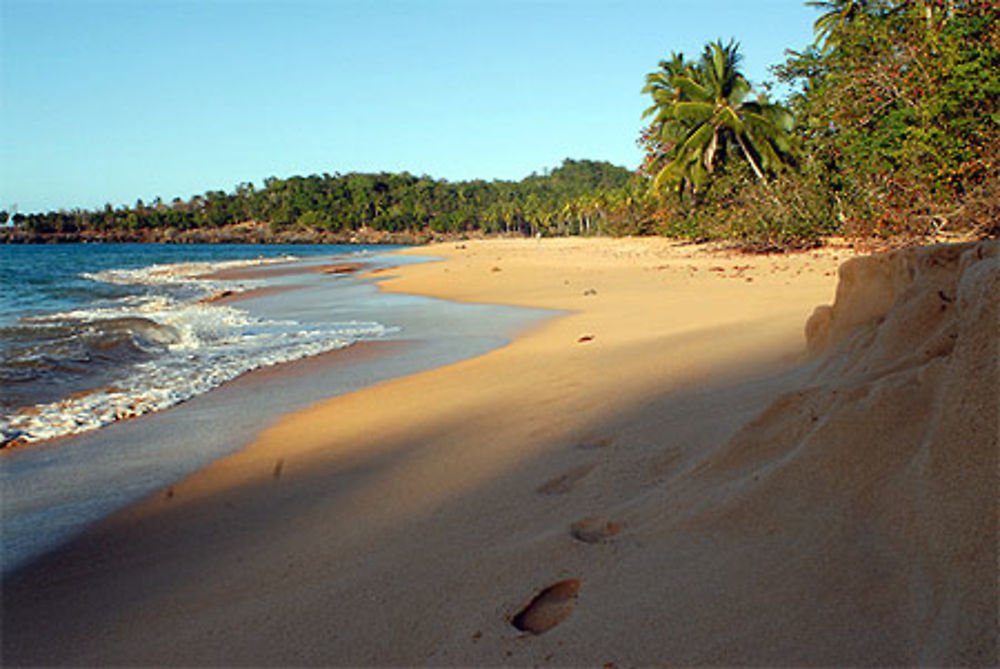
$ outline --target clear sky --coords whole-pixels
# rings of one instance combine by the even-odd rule
[[[742,45],[745,72],[754,84],[769,78],[768,68],[784,59],[785,48],[803,48],[811,39],[816,11],[791,0],[0,0],[0,207],[25,212],[131,203],[234,188],[240,182],[261,183],[265,177],[360,171],[404,171],[449,179],[515,179],[556,166],[565,158],[605,160],[634,169],[641,157],[635,143],[648,101],[640,92],[646,74],[674,50],[694,58],[708,40],[736,38]]]

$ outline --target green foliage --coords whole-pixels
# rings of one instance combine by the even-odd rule
[[[811,247],[819,244],[822,236],[835,232],[829,214],[831,206],[829,193],[815,177],[816,173],[805,164],[801,170],[783,172],[765,183],[757,179],[748,164],[734,162],[723,166],[713,179],[710,190],[697,203],[649,191],[649,200],[655,204],[656,231],[660,234],[700,241],[723,241],[733,243],[747,250],[768,251]]]
[[[773,168],[788,161],[765,163],[767,142],[756,141],[743,164],[716,159],[735,153],[708,126],[730,105],[735,118],[745,104],[747,87],[739,78],[733,45],[709,44],[700,62],[692,64],[679,55],[660,63],[660,70],[647,76],[646,90],[655,102],[647,113],[655,117],[638,141],[648,154],[641,171],[655,190],[668,183],[697,197],[659,201],[656,217],[660,231],[698,239],[729,239],[751,248],[807,246],[830,234],[911,238],[947,231],[995,235],[1000,225],[1000,4],[995,0],[815,0],[806,3],[824,11],[815,23],[817,42],[774,69],[779,79],[796,87],[788,103],[793,114],[774,126],[793,137],[779,146],[784,156],[795,146],[798,164],[791,171]],[[714,126],[736,139],[737,124]],[[708,94],[711,87],[719,91],[711,106]],[[730,76],[711,76],[729,70]]]
[[[456,183],[399,173],[294,176],[286,179],[267,178],[261,190],[243,182],[230,193],[210,191],[186,201],[176,197],[168,206],[158,199],[150,206],[138,200],[133,208],[114,209],[110,204],[100,211],[50,212],[30,215],[19,222],[28,230],[40,233],[87,231],[140,233],[144,230],[211,228],[252,220],[267,224],[272,232],[295,231],[344,232],[365,229],[392,232],[417,232],[427,230],[450,233],[473,231],[522,234],[593,234],[621,219],[621,207],[633,178],[626,169],[603,162],[568,159],[550,173],[532,175],[520,181],[472,181]]]
[[[791,101],[807,151],[827,170],[827,186],[835,196],[835,209],[845,232],[867,235],[911,236],[946,230],[986,230],[992,223],[982,217],[989,211],[990,184],[996,198],[1000,169],[1000,56],[998,32],[999,3],[991,1],[946,2],[942,0],[870,1],[829,32],[825,52],[814,48],[794,55],[776,71],[781,79],[799,85],[799,92]]]
[[[706,188],[717,169],[733,154],[747,162],[759,180],[765,180],[764,171],[775,173],[791,161],[791,142],[788,133],[792,123],[791,117],[783,107],[769,102],[764,95],[751,100],[752,88],[739,69],[741,57],[737,43],[716,41],[707,45],[699,61],[687,63],[682,54],[674,54],[670,61],[661,61],[659,71],[648,74],[643,92],[651,96],[654,104],[643,114],[654,118],[641,140],[648,155],[643,167],[653,177],[652,188],[658,190],[667,185],[681,194],[688,187],[694,197]]]
[[[821,45],[825,51],[838,43],[842,32],[848,29],[849,24],[859,15],[865,13],[869,10],[870,0],[809,0],[804,4],[826,11],[814,23],[814,31],[818,37],[815,44]]]
[[[687,62],[681,53],[660,64],[660,70],[648,75],[644,91],[652,96],[653,104],[645,114],[654,118],[639,140],[647,155],[640,172],[649,178],[649,199],[658,200],[657,229],[665,234],[702,240],[723,239],[734,240],[746,247],[764,249],[813,245],[826,226],[828,210],[821,206],[824,197],[815,192],[809,179],[797,173],[791,175],[786,168],[795,166],[792,116],[785,107],[769,102],[765,95],[752,97],[752,87],[739,70],[740,54],[734,41],[725,46],[719,41],[708,44],[698,62]],[[663,197],[665,184],[680,197]],[[781,180],[777,189],[772,182]]]

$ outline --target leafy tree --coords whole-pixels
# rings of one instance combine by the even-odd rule
[[[781,79],[800,86],[791,102],[807,152],[822,172],[836,203],[836,215],[851,232],[882,235],[921,234],[948,229],[989,229],[1000,210],[996,185],[1000,178],[1000,4],[984,0],[953,2],[942,0],[869,0],[850,22],[838,26],[835,41],[828,50],[811,49],[795,54],[775,71]]]

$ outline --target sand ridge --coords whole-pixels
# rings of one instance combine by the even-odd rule
[[[660,664],[989,664],[996,657],[996,517],[996,443],[996,243],[899,252],[895,259],[852,260],[837,295],[836,269],[850,254],[842,248],[777,257],[746,257],[658,239],[485,240],[407,251],[445,259],[379,274],[383,289],[562,310],[563,315],[522,333],[508,346],[476,359],[374,386],[288,416],[240,453],[215,464],[108,522],[5,583],[4,663],[429,665]]]

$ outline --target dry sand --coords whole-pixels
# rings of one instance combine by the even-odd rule
[[[545,665],[730,664],[990,664],[996,662],[997,580],[998,271],[996,242],[905,251],[851,260],[834,276],[848,252],[835,249],[791,256],[743,257],[656,239],[475,241],[414,251],[447,260],[394,270],[384,287],[463,300],[554,308],[567,311],[488,355],[338,397],[281,420],[246,448],[107,522],[4,582],[3,664]]]

